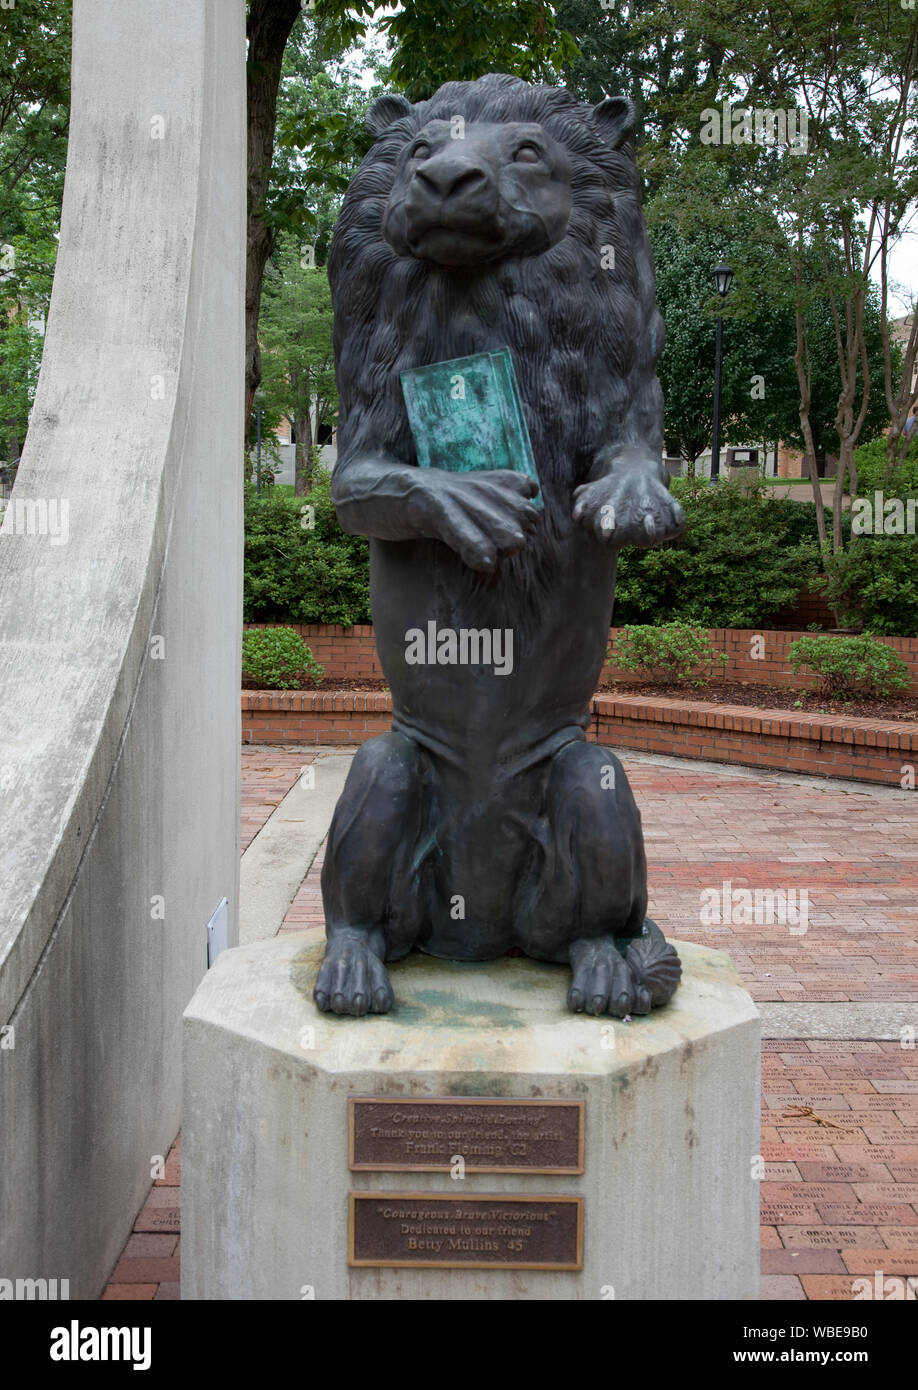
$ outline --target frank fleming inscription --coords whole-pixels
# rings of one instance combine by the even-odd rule
[[[584,1102],[490,1098],[394,1099],[350,1097],[349,1102],[349,1168],[354,1171],[449,1171],[454,1157],[462,1157],[466,1171],[571,1174],[583,1173]]]

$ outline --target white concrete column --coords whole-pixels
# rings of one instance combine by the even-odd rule
[[[13,1030],[14,1046],[0,1049],[0,1268],[4,1276],[68,1278],[72,1298],[98,1294],[151,1180],[151,1166],[180,1126],[180,1015],[205,967],[205,924],[224,897],[235,933],[237,893],[245,168],[245,5],[241,0],[75,0],[72,110],[60,245],[37,398],[0,545],[0,1025]]]

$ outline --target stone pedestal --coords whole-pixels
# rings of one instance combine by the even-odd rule
[[[385,1017],[339,1018],[318,1013],[310,994],[325,943],[309,932],[224,951],[197,991],[185,1015],[182,1296],[194,1299],[742,1299],[758,1297],[758,1184],[753,1175],[759,1147],[759,1016],[725,954],[680,942],[684,981],[670,1006],[628,1023],[567,1013],[564,1001],[570,971],[517,958],[482,964],[453,964],[417,955],[391,969],[397,1009]],[[583,1174],[477,1172],[454,1181],[449,1172],[348,1170],[348,1097],[404,1097],[405,1106],[427,1096],[583,1101],[585,1139]],[[582,1269],[349,1267],[349,1193],[412,1194],[416,1209],[429,1193],[476,1202],[487,1194],[533,1199],[582,1197]],[[407,1231],[411,1201],[393,1197],[385,1207],[393,1254],[410,1259]],[[528,1209],[492,1205],[498,1223]]]

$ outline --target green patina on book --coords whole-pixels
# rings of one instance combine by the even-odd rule
[[[509,349],[502,349],[429,365],[400,373],[402,386],[419,466],[459,472],[504,469],[525,473],[538,483],[538,476]],[[539,508],[543,505],[540,491],[532,501]]]

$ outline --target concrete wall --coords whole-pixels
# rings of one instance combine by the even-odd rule
[[[0,1030],[0,1277],[69,1278],[71,1297],[95,1297],[120,1250],[150,1182],[152,1156],[165,1153],[180,1124],[180,1015],[206,968],[206,921],[225,896],[234,940],[237,894],[245,146],[244,0],[75,0],[72,118],[60,248],[39,386],[29,436],[0,543]]]

